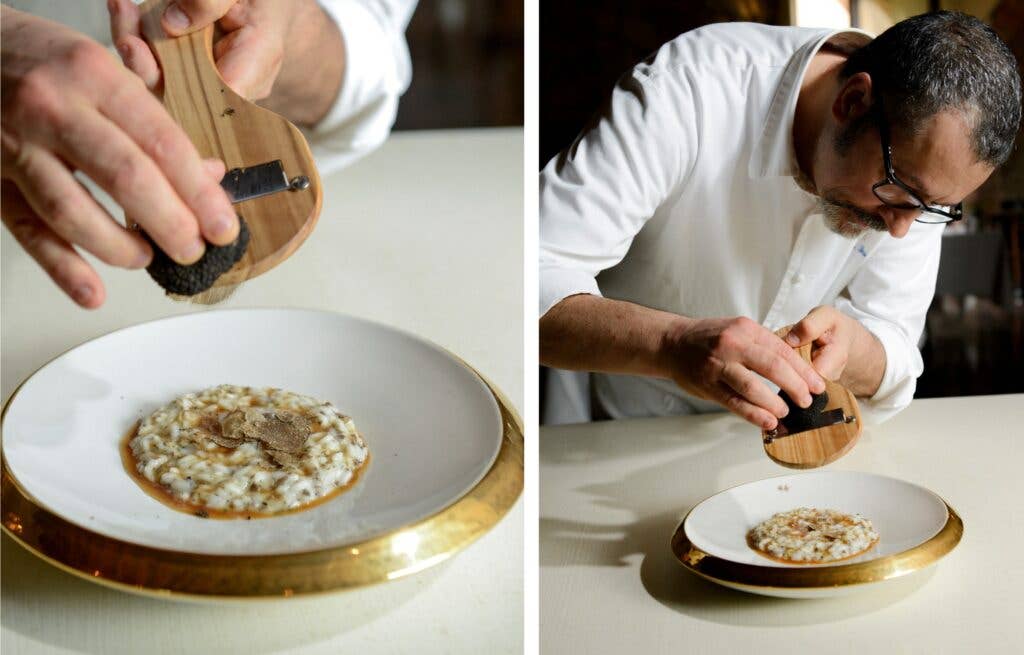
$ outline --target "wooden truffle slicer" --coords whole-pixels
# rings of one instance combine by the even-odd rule
[[[849,452],[859,438],[862,430],[862,423],[858,405],[854,395],[840,384],[825,379],[828,400],[823,410],[805,414],[806,425],[798,431],[790,432],[780,420],[776,429],[762,432],[764,450],[771,459],[782,466],[800,469],[816,468],[832,462]],[[811,363],[811,343],[797,348],[799,354],[806,362]],[[781,331],[780,337],[788,332],[788,328]]]
[[[322,206],[322,188],[312,154],[302,133],[282,116],[258,106],[231,90],[218,73],[212,51],[214,26],[180,37],[168,37],[159,23],[168,0],[149,0],[140,7],[143,33],[155,53],[163,75],[163,103],[172,117],[184,130],[204,158],[216,157],[225,162],[228,171],[221,183],[250,229],[250,240],[245,254],[234,266],[218,278],[211,289],[188,300],[207,303],[222,300],[240,283],[268,271],[292,254],[312,232]]]

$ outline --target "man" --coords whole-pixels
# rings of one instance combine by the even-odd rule
[[[139,235],[115,221],[72,175],[79,170],[112,196],[170,257],[185,265],[199,260],[207,245],[233,242],[239,229],[235,213],[219,182],[225,173],[223,161],[204,161],[151,92],[161,81],[154,56],[140,35],[139,10],[131,0],[107,0],[112,38],[125,66],[95,40],[70,27],[2,6],[2,218],[10,232],[60,287],[81,307],[99,308],[106,295],[97,273],[77,250],[87,251],[108,265],[134,269],[147,267],[153,251]],[[395,118],[398,98],[408,85],[412,70],[403,34],[416,2],[412,0],[301,0],[179,0],[168,4],[161,23],[168,34],[182,35],[217,22],[223,34],[213,51],[221,76],[236,91],[305,127],[321,171],[327,173],[378,146],[386,137]],[[61,19],[88,21],[94,8],[84,3],[58,3]],[[43,3],[21,0],[21,7],[47,9]]]
[[[773,429],[788,408],[769,385],[778,385],[803,408],[824,388],[822,377],[837,380],[858,396],[871,419],[886,419],[910,403],[922,365],[917,346],[935,283],[943,223],[960,217],[960,204],[1009,156],[1021,114],[1020,78],[1013,56],[1003,42],[982,22],[960,13],[940,12],[904,20],[873,40],[861,32],[733,24],[712,25],[677,37],[621,80],[596,124],[543,170],[540,184],[540,349],[542,363],[560,369],[596,372],[589,378],[562,370],[549,377],[548,422],[688,413],[727,408],[760,428]],[[813,367],[796,356],[793,347],[813,343]],[[774,333],[793,326],[785,340]]]

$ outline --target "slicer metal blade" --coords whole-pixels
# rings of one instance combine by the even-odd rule
[[[293,191],[303,190],[311,186],[308,176],[302,175],[289,179],[285,172],[281,159],[268,162],[245,167],[231,169],[225,174],[220,183],[233,203],[237,203],[288,190]]]
[[[775,429],[764,432],[764,444],[771,444],[775,439],[802,433],[807,431],[844,423],[851,423],[856,421],[856,417],[852,415],[846,415],[841,407],[835,409],[823,411],[808,417],[809,426],[797,432],[790,432],[781,420]]]

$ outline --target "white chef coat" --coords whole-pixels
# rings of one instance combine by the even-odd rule
[[[387,138],[395,119],[399,97],[408,87],[413,72],[404,33],[416,5],[416,0],[319,0],[320,4],[337,24],[343,36],[346,61],[344,78],[338,95],[331,109],[315,127],[304,130],[321,174],[325,175],[348,164],[376,148]],[[108,14],[102,1],[70,2],[66,0],[3,0],[8,6],[62,23],[106,45],[111,45]]]
[[[917,344],[934,290],[943,227],[915,223],[902,240],[871,230],[852,240],[831,232],[815,209],[815,198],[798,187],[792,127],[802,76],[813,56],[825,42],[846,49],[867,43],[871,36],[861,32],[730,23],[707,26],[681,35],[622,78],[593,127],[545,167],[540,176],[540,316],[568,295],[597,294],[696,318],[746,316],[773,330],[797,322],[817,305],[832,305],[860,322],[882,342],[887,366],[876,394],[861,404],[866,418],[881,421],[909,404],[923,366]],[[592,392],[612,418],[676,414],[723,409],[719,405],[688,395],[671,381],[633,376],[591,374]],[[549,380],[545,419],[555,423],[590,420],[586,376],[557,370]]]

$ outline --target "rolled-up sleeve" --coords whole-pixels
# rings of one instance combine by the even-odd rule
[[[903,239],[884,239],[847,288],[847,295],[836,300],[837,308],[861,322],[880,342],[886,354],[886,368],[877,392],[863,403],[868,423],[878,423],[890,418],[910,404],[916,389],[916,381],[923,371],[923,362],[918,346],[928,309],[934,294],[941,247],[942,227],[916,223]]]
[[[409,86],[413,70],[404,33],[416,5],[415,0],[321,0],[320,4],[339,27],[345,48],[345,71],[339,94],[326,116],[307,133],[323,174],[337,169],[366,154],[381,144],[389,134],[397,113],[399,98]]]
[[[549,162],[540,175],[539,208],[539,316],[566,297],[582,293],[600,295],[596,274],[617,264],[625,255],[638,232],[690,170],[697,151],[698,118],[688,84],[683,78],[662,79],[639,68],[622,78],[591,128],[584,131],[572,146]]]

